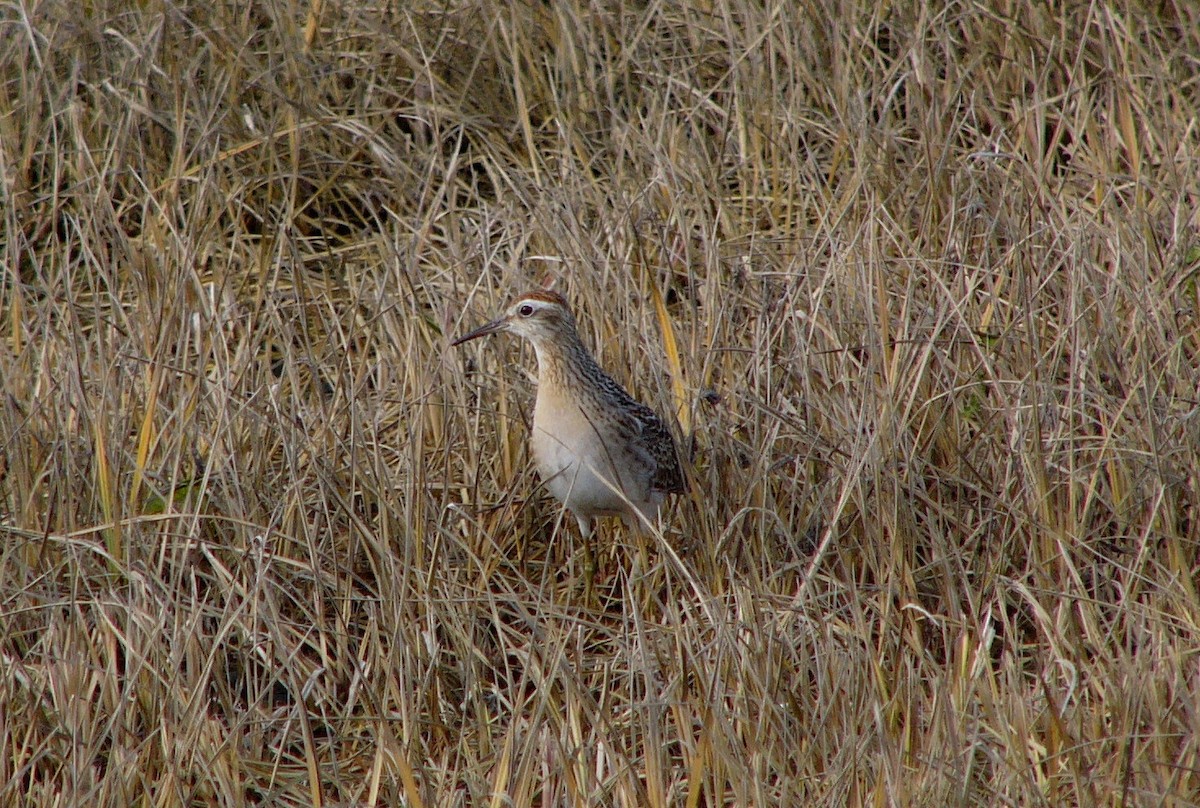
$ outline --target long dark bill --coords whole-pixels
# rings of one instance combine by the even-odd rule
[[[507,324],[507,319],[503,318],[491,322],[454,340],[450,346],[457,346],[471,340],[491,334],[504,329]]]

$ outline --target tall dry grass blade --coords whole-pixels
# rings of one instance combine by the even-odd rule
[[[673,410],[682,432],[685,442],[691,434],[691,410],[685,384],[681,359],[672,321],[667,310],[663,297],[656,283],[650,278],[649,283],[651,297],[653,301],[671,381],[672,396],[674,404]]]
[[[311,51],[315,43],[320,24],[320,19],[324,4],[324,0],[310,0],[307,16],[304,29],[304,43],[306,51]]]
[[[106,434],[102,428],[99,419],[95,419],[92,424],[94,445],[95,472],[104,526],[101,533],[105,538],[105,547],[110,563],[116,567],[112,572],[118,572],[125,562],[122,521],[118,518],[118,508],[115,499],[115,483],[110,462]]]
[[[159,391],[161,383],[161,366],[157,363],[153,363],[145,368],[145,380],[146,394],[143,417],[138,433],[138,438],[133,471],[127,502],[135,506],[141,499],[141,490],[150,448],[156,439],[154,427]]]

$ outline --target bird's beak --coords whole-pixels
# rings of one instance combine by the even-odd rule
[[[450,346],[457,346],[474,339],[492,334],[506,329],[508,325],[508,318],[501,318],[488,323],[454,340]]]

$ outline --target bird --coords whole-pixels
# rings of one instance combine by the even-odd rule
[[[688,493],[689,487],[672,433],[658,413],[639,401],[602,369],[579,337],[576,320],[565,297],[555,290],[539,289],[516,296],[502,316],[452,341],[452,347],[495,333],[508,332],[527,340],[535,351],[538,368],[537,387],[530,437],[533,460],[544,485],[575,517],[585,544],[589,549],[596,517],[616,516],[640,535],[644,526],[655,522],[667,495]]]

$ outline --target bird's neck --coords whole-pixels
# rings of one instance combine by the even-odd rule
[[[593,369],[599,370],[597,363],[575,332],[571,331],[557,335],[553,340],[540,340],[533,343],[538,363],[539,384],[554,384],[566,387],[576,386],[581,377],[587,377]]]

